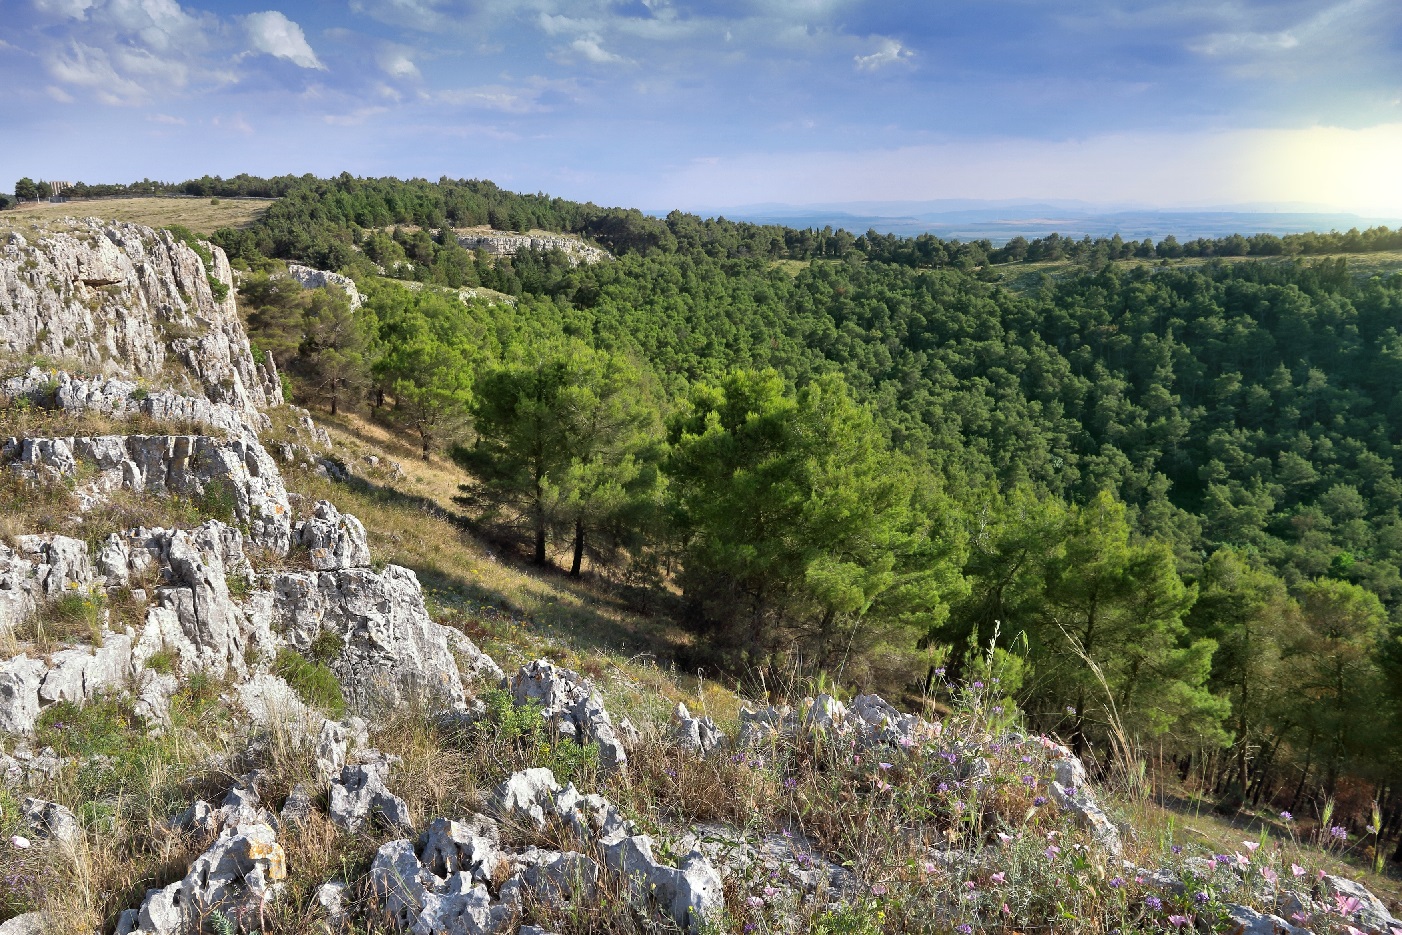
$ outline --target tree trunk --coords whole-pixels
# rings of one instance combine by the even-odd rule
[[[582,517],[576,517],[572,564],[569,574],[573,577],[580,578],[585,541],[585,531]]]
[[[534,523],[534,546],[533,563],[539,566],[543,566],[547,564],[546,543],[546,528],[545,519],[542,511],[537,510]]]
[[[331,399],[330,414],[333,416],[337,415],[338,407],[338,395],[333,386],[333,390],[331,394]]]

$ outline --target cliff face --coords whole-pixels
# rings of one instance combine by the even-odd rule
[[[216,403],[226,403],[249,414],[281,400],[275,372],[255,362],[234,305],[232,272],[222,251],[211,245],[209,266],[193,249],[169,233],[132,224],[68,219],[34,230],[16,230],[0,236],[0,355],[19,357],[40,355],[69,361],[98,374],[138,377],[184,386]],[[223,297],[217,297],[211,282],[222,284]]]
[[[611,258],[607,252],[574,238],[562,235],[463,232],[457,235],[458,243],[469,250],[483,250],[489,254],[509,256],[523,250],[560,250],[568,257],[572,265],[582,263],[594,263]]]

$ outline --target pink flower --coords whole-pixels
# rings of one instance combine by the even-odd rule
[[[1243,845],[1249,852],[1253,853],[1260,847],[1259,842],[1243,841]]]
[[[1048,860],[1052,860],[1060,853],[1060,849],[1054,845],[1048,847],[1044,853]]]
[[[887,892],[887,888],[884,884],[879,883],[872,885],[871,890],[874,896],[885,896]]]
[[[972,890],[976,889],[976,885],[974,881],[968,879],[964,885],[967,890]]]
[[[1250,860],[1239,852],[1234,852],[1237,865],[1243,867],[1249,866]]]
[[[1278,875],[1275,870],[1268,866],[1263,866],[1261,869],[1261,874],[1267,881],[1273,885],[1277,883],[1278,879]]]
[[[1014,840],[1013,836],[1002,832],[998,832],[997,836],[1003,844],[1007,844]]]
[[[925,862],[923,866],[923,871],[928,874],[936,872],[936,865],[932,862]]]
[[[1346,925],[1346,930],[1349,935],[1366,935],[1366,933],[1359,929],[1358,929],[1351,925]]]
[[[762,908],[765,904],[764,899],[758,896],[750,896],[747,901],[750,906],[754,908]]]
[[[1334,898],[1337,910],[1342,915],[1349,916],[1356,912],[1360,907],[1361,903],[1358,898],[1350,896],[1342,896],[1335,893]]]
[[[888,770],[892,768],[892,764],[885,762],[881,762],[877,764],[881,770]]]
[[[1181,915],[1170,915],[1168,921],[1175,927],[1181,928],[1190,926],[1193,922],[1192,917]]]
[[[1305,875],[1307,871],[1302,867],[1295,863],[1291,863],[1291,873],[1297,878]]]
[[[990,879],[991,879],[993,883],[1001,885],[1005,880],[1005,872],[1000,871],[991,875]]]
[[[1001,909],[1002,913],[1006,915],[1011,915],[1011,909],[1007,903],[1003,903]]]

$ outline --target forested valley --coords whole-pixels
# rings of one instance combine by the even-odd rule
[[[215,234],[244,276],[239,297],[257,345],[283,369],[290,396],[330,410],[353,407],[401,428],[429,458],[454,460],[471,478],[458,500],[471,522],[517,547],[524,560],[597,576],[695,635],[679,664],[770,684],[795,669],[841,684],[920,694],[945,678],[991,683],[1037,727],[1059,732],[1096,757],[1125,737],[1234,807],[1244,802],[1292,811],[1330,798],[1360,828],[1376,802],[1381,841],[1402,831],[1402,339],[1402,275],[1362,277],[1332,253],[1398,249],[1402,236],[1390,230],[1178,242],[1048,239],[999,245],[749,225],[674,213],[664,218],[500,190],[486,182],[365,180],[241,180],[240,192],[279,197],[252,228]],[[493,257],[458,246],[451,227],[576,233],[611,251],[615,260],[574,266],[558,251]],[[285,260],[352,275],[366,300],[354,311],[336,290],[304,291],[276,272]],[[1045,259],[1075,260],[1074,268],[1014,290],[999,272]],[[227,194],[220,180],[201,180],[192,194]]]

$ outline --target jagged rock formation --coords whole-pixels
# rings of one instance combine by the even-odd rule
[[[14,399],[24,398],[41,407],[54,407],[73,413],[91,412],[116,419],[128,418],[138,415],[161,421],[203,424],[238,437],[248,431],[250,423],[260,428],[268,428],[268,418],[261,413],[250,413],[228,403],[214,402],[204,396],[183,395],[168,389],[149,391],[135,382],[114,377],[85,379],[62,371],[52,372],[32,367],[23,374],[0,381],[0,395]]]
[[[305,288],[312,289],[331,287],[343,291],[347,296],[352,310],[359,308],[364,301],[353,280],[346,276],[338,273],[319,270],[300,264],[290,263],[287,266],[288,276]]]
[[[202,929],[205,921],[216,912],[230,920],[258,920],[263,908],[269,906],[283,890],[287,872],[286,856],[273,829],[266,824],[246,823],[225,828],[218,840],[190,866],[189,872],[183,879],[158,890],[149,890],[139,910],[124,910],[116,930],[118,934],[147,933],[154,935],[175,935]]]
[[[520,234],[491,232],[465,231],[456,233],[458,244],[470,250],[482,250],[491,255],[510,256],[524,250],[558,250],[565,254],[573,266],[582,263],[595,263],[612,258],[606,251],[569,236],[552,234]]]
[[[83,482],[75,487],[81,508],[87,508],[114,490],[123,489],[190,497],[227,496],[234,515],[249,527],[253,541],[283,555],[291,545],[290,510],[286,492],[275,464],[253,434],[237,438],[206,436],[113,436],[9,439],[0,448],[0,462],[19,475],[36,480],[62,480],[78,476],[80,463],[86,468]]]
[[[537,660],[520,669],[511,682],[512,697],[517,705],[535,703],[541,706],[543,716],[560,737],[583,745],[592,742],[599,745],[601,765],[607,770],[615,770],[626,764],[628,755],[598,692],[590,682],[571,670],[557,667],[547,660]]]
[[[16,230],[4,235],[0,251],[0,352],[11,356],[40,355],[75,360],[103,374],[151,377],[163,374],[218,403],[227,403],[255,419],[258,408],[276,403],[282,397],[275,372],[255,361],[234,305],[232,273],[221,249],[211,246],[209,268],[195,251],[169,233],[132,224],[66,219],[28,238]],[[225,295],[217,298],[210,281],[219,283]],[[183,372],[169,368],[174,362],[183,365]]]

